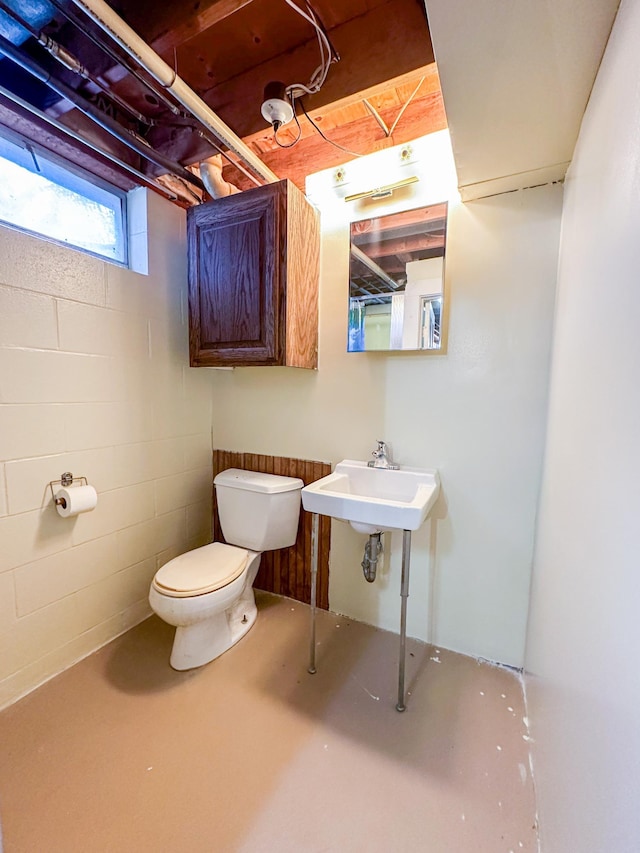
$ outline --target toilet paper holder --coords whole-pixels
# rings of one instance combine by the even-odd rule
[[[72,486],[78,480],[83,481],[83,485],[89,485],[86,476],[76,477],[70,472],[64,472],[59,480],[51,481],[49,484],[55,505],[61,505],[66,508],[66,501],[62,498],[57,498],[56,499],[53,486],[58,484],[64,487]]]

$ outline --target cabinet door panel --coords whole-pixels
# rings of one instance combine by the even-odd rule
[[[201,229],[198,276],[200,281],[201,346],[206,349],[222,346],[264,345],[263,322],[265,294],[261,266],[260,224],[259,219],[216,228]]]
[[[280,282],[281,274],[277,250],[279,234],[278,206],[273,195],[256,197],[248,192],[246,204],[241,196],[232,196],[234,204],[225,204],[226,199],[190,211],[193,221],[189,237],[191,335],[191,363],[195,365],[218,364],[277,364],[281,358],[283,345],[280,332]]]

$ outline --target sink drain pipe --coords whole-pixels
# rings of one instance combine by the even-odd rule
[[[382,551],[381,531],[370,535],[365,547],[363,560],[361,564],[366,581],[370,583],[374,582],[376,578],[377,564],[380,555]]]

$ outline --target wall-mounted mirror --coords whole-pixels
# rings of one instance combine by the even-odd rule
[[[385,350],[440,350],[443,344],[444,270],[447,223],[447,203],[444,202],[351,223],[351,252],[350,259],[348,352]]]

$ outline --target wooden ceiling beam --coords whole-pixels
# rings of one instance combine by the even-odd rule
[[[74,140],[62,132],[17,106],[0,95],[0,124],[49,151],[126,191],[135,187],[137,182],[132,180],[131,176],[89,148]]]
[[[424,206],[367,220],[359,220],[352,224],[352,229],[361,244],[368,242],[368,234],[371,240],[377,239],[377,235],[388,230],[409,227],[418,224],[424,225],[440,221],[445,223],[447,215],[447,203],[440,203],[432,205]]]
[[[404,143],[447,127],[441,95],[437,95],[413,101],[406,110],[392,137],[386,137],[372,116],[360,119],[330,130],[327,135],[335,142],[351,151],[368,153]],[[355,157],[328,143],[314,131],[312,135],[303,139],[295,147],[283,149],[278,148],[260,153],[261,159],[281,178],[288,178],[304,192],[306,175],[349,162]],[[224,171],[225,179],[245,190],[251,186],[239,172],[227,166]],[[380,113],[387,123],[398,113],[396,108]]]
[[[309,112],[328,107],[338,108],[389,87],[389,80],[401,80],[406,75],[415,76],[415,71],[434,62],[433,49],[423,12],[414,0],[391,0],[329,31],[329,38],[342,59],[331,66],[326,82],[318,94],[305,98],[305,106]],[[264,87],[270,81],[281,80],[287,84],[306,83],[318,63],[318,47],[316,38],[311,38],[307,43],[203,93],[204,100],[243,138],[264,129],[265,122],[260,113]]]
[[[157,52],[172,62],[173,51],[207,29],[214,26],[249,4],[253,0],[202,0],[190,3],[172,2],[158,2],[158,0],[136,0],[127,3],[121,13],[129,25]]]
[[[186,16],[183,3],[171,3],[166,9],[167,14],[163,22],[163,32],[151,37],[150,44],[158,54],[168,54],[204,31],[225,19],[249,4],[253,0],[208,0],[208,2],[193,3],[190,8],[194,11]]]
[[[342,60],[332,65],[326,81],[319,93],[305,99],[305,107],[313,113],[322,109],[343,107],[387,90],[391,79],[399,86],[416,77],[416,71],[434,63],[433,50],[423,10],[415,0],[390,0],[330,30],[329,37]],[[318,44],[316,38],[311,37],[306,43],[242,73],[200,94],[207,103],[234,132],[244,139],[255,134],[262,134],[269,129],[260,113],[265,85],[270,81],[281,80],[287,84],[306,83],[318,63]],[[210,154],[210,148],[203,140],[159,137],[153,143],[167,155],[182,162],[197,162]]]
[[[400,239],[385,241],[381,243],[368,245],[366,248],[366,255],[371,258],[375,259],[398,255],[402,253],[412,253],[420,250],[441,248],[444,249],[445,242],[443,234],[437,235],[423,234]]]
[[[325,107],[306,110],[312,120],[319,124],[324,132],[347,125],[359,119],[367,119],[375,128],[375,120],[363,102],[365,98],[374,104],[381,116],[392,124],[407,100],[415,90],[418,83],[423,81],[414,98],[421,101],[426,105],[432,102],[424,100],[431,94],[441,98],[441,93],[436,63],[432,63],[363,92],[355,93],[347,99],[343,99],[339,104],[331,104]],[[278,149],[272,129],[267,126],[256,132],[244,137],[244,141],[261,153]],[[292,122],[279,130],[279,139],[284,143],[291,142],[297,134],[297,126]],[[310,123],[300,114],[301,130],[301,138],[310,137],[317,133]],[[408,91],[404,100],[393,99],[389,93],[399,91],[404,92]]]

